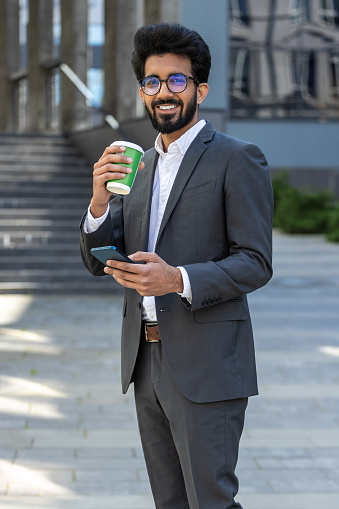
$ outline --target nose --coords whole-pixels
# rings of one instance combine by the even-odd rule
[[[166,81],[161,81],[160,83],[160,87],[159,92],[155,95],[159,98],[160,97],[173,97],[174,93],[171,91],[169,89]]]

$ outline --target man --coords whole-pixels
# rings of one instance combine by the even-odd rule
[[[273,203],[270,176],[265,158],[259,149],[253,145],[218,132],[205,120],[198,121],[198,108],[207,95],[210,55],[207,45],[197,33],[175,23],[141,27],[136,34],[132,64],[140,86],[140,94],[153,125],[159,132],[154,148],[145,154],[130,195],[112,197],[105,187],[106,180],[120,178],[126,173],[124,148],[108,147],[94,167],[93,199],[82,223],[81,247],[84,264],[93,275],[110,274],[125,288],[122,334],[122,382],[124,394],[133,381],[140,434],[156,508],[163,509],[230,509],[242,507],[234,499],[239,487],[235,471],[248,396],[257,394],[256,372],[252,332],[246,294],[266,284],[271,277],[271,240]],[[143,265],[111,261],[106,268],[90,254],[90,248],[113,244]]]

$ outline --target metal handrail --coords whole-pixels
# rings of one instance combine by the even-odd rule
[[[87,104],[95,109],[104,115],[104,119],[111,128],[115,130],[121,130],[120,125],[117,119],[112,115],[105,112],[100,103],[97,102],[93,93],[87,86],[71,68],[68,64],[60,62],[56,60],[52,60],[43,64],[43,68],[47,70],[51,70],[59,68],[63,73],[73,84],[84,97]]]

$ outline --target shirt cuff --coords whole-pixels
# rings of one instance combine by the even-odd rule
[[[179,266],[177,267],[180,271],[182,276],[184,289],[183,287],[183,293],[178,293],[181,297],[187,299],[187,300],[191,305],[192,303],[192,291],[190,282],[188,274],[184,267]]]
[[[87,214],[83,223],[83,229],[84,233],[89,234],[95,232],[101,225],[106,219],[109,213],[109,205],[104,215],[100,217],[96,218],[93,217],[90,210],[90,204],[87,211]]]

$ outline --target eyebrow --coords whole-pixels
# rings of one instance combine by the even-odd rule
[[[173,72],[169,73],[166,79],[167,79],[171,76],[176,75],[181,75],[185,76],[187,75],[183,72],[179,71],[177,72]],[[143,79],[154,77],[161,79],[159,75],[155,73],[151,73],[153,74],[146,75]]]

